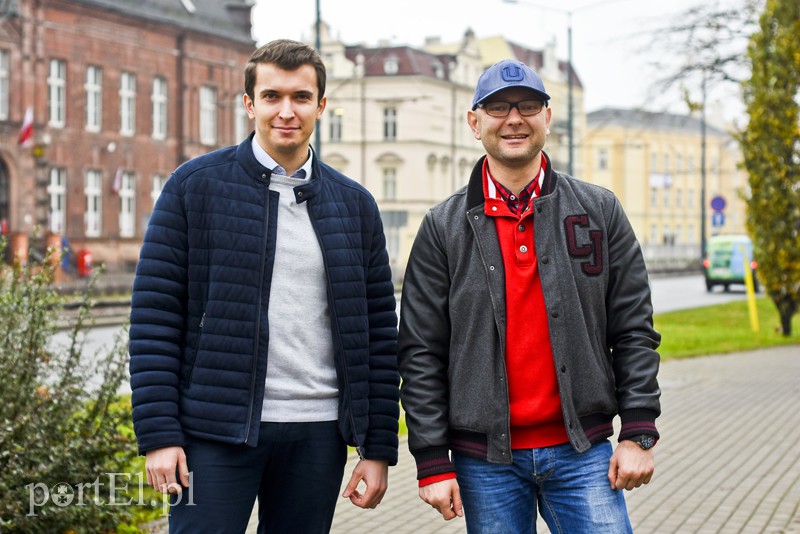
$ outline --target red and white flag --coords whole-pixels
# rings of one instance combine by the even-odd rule
[[[118,195],[121,189],[122,184],[123,172],[124,172],[122,166],[118,166],[114,179],[112,183],[112,192]]]
[[[24,147],[28,146],[32,143],[33,137],[33,107],[29,106],[26,111],[19,135],[18,144]]]

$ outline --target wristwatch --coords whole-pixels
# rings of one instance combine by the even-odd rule
[[[656,438],[650,435],[640,435],[629,438],[631,442],[632,441],[636,443],[644,450],[648,450],[652,448],[656,443]]]

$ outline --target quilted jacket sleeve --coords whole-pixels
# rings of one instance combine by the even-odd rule
[[[397,326],[396,303],[384,233],[380,217],[376,210],[371,241],[369,261],[366,282],[369,325],[369,425],[366,437],[364,454],[366,458],[387,460],[391,466],[397,464],[399,405],[399,377],[396,354],[397,344]]]
[[[184,445],[184,438],[179,419],[178,405],[182,351],[185,329],[187,293],[187,222],[182,202],[181,182],[174,174],[166,185],[157,202],[144,238],[133,287],[129,349],[134,429],[137,436],[140,453],[167,446]]]

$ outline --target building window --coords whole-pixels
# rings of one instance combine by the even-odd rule
[[[50,207],[49,228],[50,232],[58,234],[63,233],[65,229],[66,209],[66,169],[62,168],[52,168],[50,171],[50,181],[47,190],[50,200]]]
[[[687,171],[688,173],[692,173],[695,171],[694,158],[693,156],[688,156],[687,161]]]
[[[165,139],[167,135],[167,103],[168,99],[167,92],[167,80],[161,77],[157,77],[153,79],[151,100],[152,102],[152,137],[155,139]]]
[[[239,104],[234,106],[234,113],[235,137],[234,142],[238,143],[247,138],[251,130],[249,119],[246,110],[243,105]]]
[[[383,141],[395,141],[397,137],[397,112],[396,108],[385,108],[383,112]]]
[[[136,92],[136,79],[135,74],[124,72],[121,74],[119,95],[120,97],[120,135],[131,136],[135,134]]]
[[[651,224],[650,229],[650,242],[654,244],[658,243],[658,229],[656,224]]]
[[[395,200],[397,191],[396,168],[385,168],[383,171],[383,191],[385,200]]]
[[[663,199],[663,204],[665,208],[669,208],[670,204],[670,192],[669,188],[664,190]]]
[[[96,132],[101,131],[102,113],[102,68],[94,66],[88,66],[86,72],[85,92],[86,94],[86,130]]]
[[[123,172],[119,192],[120,201],[119,228],[121,237],[134,237],[135,233],[135,175],[131,172]]]
[[[5,50],[0,50],[0,120],[8,120],[9,116],[9,53]]]
[[[399,59],[395,56],[390,56],[384,59],[384,73],[388,75],[392,75],[396,74],[399,70]]]
[[[200,88],[200,119],[199,123],[200,129],[200,142],[205,145],[212,145],[216,144],[216,139],[217,119],[216,115],[217,111],[217,98],[216,89],[212,87],[204,86]]]
[[[66,62],[61,60],[50,60],[48,82],[49,104],[49,126],[56,128],[64,128],[66,121]]]
[[[101,232],[102,212],[102,176],[100,171],[95,170],[91,170],[86,173],[84,186],[84,190],[86,202],[85,221],[85,233],[87,237],[99,237]]]
[[[657,168],[657,155],[655,152],[651,153],[650,164],[650,172],[651,174],[656,172]]]
[[[695,203],[695,193],[693,189],[689,189],[688,191],[687,198],[687,207],[690,209],[694,209],[696,208]]]
[[[655,187],[651,187],[650,192],[650,204],[652,208],[656,208],[658,205],[658,189]]]
[[[162,191],[167,179],[166,175],[154,175],[152,179],[151,193],[151,197],[152,201],[154,207]]]
[[[670,167],[670,159],[669,154],[664,154],[664,166],[663,170],[665,174],[669,173]]]
[[[341,142],[342,136],[342,127],[343,115],[339,109],[333,111],[333,113],[329,115],[329,123],[330,121],[329,130],[330,142],[336,143]]]
[[[676,225],[675,231],[673,235],[673,244],[682,244],[680,243],[684,241],[682,234],[683,229],[681,225]]]
[[[682,157],[679,153],[677,156],[676,154],[676,167],[675,172],[678,174],[682,172],[682,166],[683,164]]]
[[[682,208],[682,191],[678,188],[675,192],[675,204],[677,208]]]
[[[600,149],[598,152],[598,170],[606,170],[608,167],[608,151],[605,149]]]
[[[687,234],[686,239],[688,245],[696,244],[695,231],[695,227],[691,224],[687,226]]]

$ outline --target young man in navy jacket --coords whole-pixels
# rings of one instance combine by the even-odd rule
[[[173,493],[170,532],[244,532],[256,497],[259,502],[259,532],[329,532],[345,464],[347,443],[355,447],[361,458],[342,494],[358,507],[373,508],[381,501],[387,486],[388,466],[397,463],[399,378],[396,362],[396,305],[381,219],[374,199],[364,188],[320,161],[308,141],[325,107],[325,68],[317,52],[303,43],[280,39],[255,50],[246,67],[244,105],[256,131],[240,144],[193,159],[176,169],[158,199],[141,250],[133,291],[130,336],[133,419],[141,454],[145,454],[148,482],[162,492]],[[356,489],[361,480],[366,484],[363,494]]]

